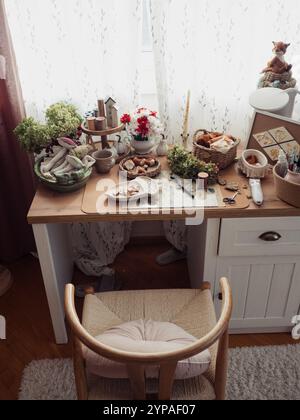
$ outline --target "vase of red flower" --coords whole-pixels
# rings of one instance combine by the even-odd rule
[[[126,127],[126,129],[131,139],[131,144],[137,154],[145,155],[150,153],[156,145],[162,133],[162,126],[156,112],[151,111],[145,108],[140,108],[131,114],[124,114],[121,119],[121,121]]]

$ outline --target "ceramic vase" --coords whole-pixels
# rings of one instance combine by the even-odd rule
[[[139,141],[134,138],[133,138],[131,142],[131,144],[136,153],[140,155],[145,155],[150,154],[153,149],[155,146],[156,142],[155,138],[149,138],[142,141]]]
[[[162,140],[161,140],[159,145],[157,149],[157,154],[159,157],[163,157],[168,155],[169,149],[169,148],[164,136],[162,136]]]

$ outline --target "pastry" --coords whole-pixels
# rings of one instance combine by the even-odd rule
[[[125,162],[124,167],[127,171],[132,171],[136,166],[134,162],[135,161],[129,160]]]

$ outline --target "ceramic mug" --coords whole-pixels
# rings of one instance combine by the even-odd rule
[[[103,174],[108,174],[114,166],[116,163],[113,152],[109,149],[105,149],[105,150],[98,151],[94,153],[93,152],[93,157],[96,161],[96,168],[98,173]]]

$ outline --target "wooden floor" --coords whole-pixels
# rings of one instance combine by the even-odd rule
[[[70,345],[60,346],[55,345],[47,303],[38,261],[31,256],[25,258],[9,267],[12,272],[15,281],[13,287],[4,297],[0,298],[0,314],[5,316],[7,321],[7,341],[0,341],[0,400],[12,400],[17,399],[20,382],[24,367],[33,360],[49,358],[69,358],[72,353]],[[167,243],[161,242],[154,246],[149,244],[130,244],[126,250],[117,260],[115,265],[118,277],[122,281],[123,289],[183,288],[189,286],[186,262],[180,262],[164,268],[158,266],[155,262],[156,255],[168,249]],[[252,335],[231,337],[230,342],[231,347],[273,345],[294,343],[288,334],[279,334],[275,335]],[[75,277],[77,281],[84,281],[84,277],[78,271]],[[80,311],[80,301],[78,305]]]

